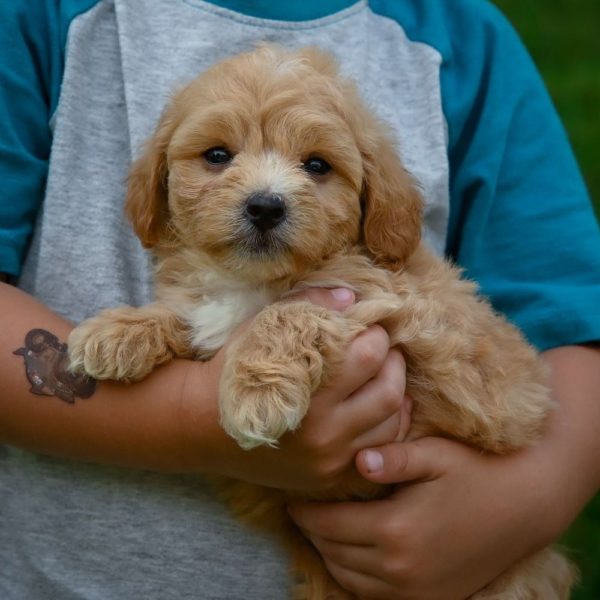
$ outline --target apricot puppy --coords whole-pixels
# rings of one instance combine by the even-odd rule
[[[156,256],[156,301],[147,307],[110,309],[76,327],[69,339],[72,367],[94,377],[133,381],[144,377],[157,365],[178,356],[207,360],[220,348],[239,324],[255,315],[252,325],[228,349],[219,395],[222,426],[244,448],[276,443],[284,433],[296,429],[307,411],[312,394],[332,376],[351,339],[371,324],[380,323],[407,360],[407,390],[414,400],[411,436],[440,435],[460,440],[490,452],[507,453],[536,441],[551,406],[541,362],[519,333],[476,296],[475,284],[460,279],[458,270],[430,253],[420,242],[422,200],[380,124],[363,105],[352,83],[341,79],[331,58],[312,48],[294,53],[268,46],[217,64],[174,96],[144,152],[131,169],[126,210],[140,241]],[[284,509],[286,493],[225,480],[219,485],[236,515],[279,536],[291,554],[297,582],[293,598],[315,600],[351,598],[329,575],[316,552],[293,526]],[[514,567],[472,598],[512,600],[565,600],[573,580],[573,569],[561,555],[548,548]],[[279,302],[287,293],[310,286],[353,288],[360,302],[341,316],[305,302]],[[365,482],[361,489],[339,490],[332,497],[376,497],[386,490]]]

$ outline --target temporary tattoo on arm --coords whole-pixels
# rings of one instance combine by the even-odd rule
[[[61,343],[55,335],[43,329],[33,329],[26,334],[24,346],[16,350],[13,354],[23,356],[27,378],[31,384],[31,392],[38,395],[55,396],[68,403],[74,403],[76,398],[89,398],[94,392],[96,388],[96,380],[84,374],[74,373],[68,370],[69,360],[66,343]]]

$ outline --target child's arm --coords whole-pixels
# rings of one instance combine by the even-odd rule
[[[373,481],[391,483],[414,482],[397,490],[391,498],[367,504],[305,504],[294,507],[293,515],[324,556],[333,575],[346,587],[362,598],[441,598],[464,599],[488,583],[518,559],[548,544],[562,533],[600,486],[600,438],[598,434],[600,413],[600,348],[574,346],[557,348],[542,354],[552,370],[552,388],[559,407],[552,418],[544,438],[537,446],[508,457],[489,456],[452,441],[430,438],[411,443],[390,445],[380,448],[384,467],[378,472],[369,472],[366,451],[358,454],[357,465],[362,474]]]
[[[383,330],[376,328],[359,337],[352,346],[336,387],[318,394],[302,433],[282,439],[281,450],[262,449],[251,452],[242,451],[222,430],[218,423],[217,390],[222,361],[222,352],[209,363],[175,360],[153,372],[146,380],[130,385],[102,381],[90,397],[82,398],[76,391],[73,404],[69,393],[53,394],[50,386],[35,385],[36,369],[57,365],[60,358],[52,349],[40,368],[28,359],[33,368],[26,374],[26,355],[14,352],[24,347],[26,334],[33,329],[44,329],[64,343],[72,326],[20,290],[0,282],[0,442],[47,454],[109,464],[164,471],[193,471],[223,474],[280,487],[313,489],[331,485],[353,468],[354,455],[360,448],[394,439],[400,425],[398,410],[402,403],[404,382],[404,363],[397,353],[388,354],[389,341]],[[340,301],[324,290],[310,291],[312,299],[332,309],[342,309],[353,300]],[[369,386],[353,394],[352,403],[343,401],[370,379]],[[51,395],[39,395],[31,391],[32,382],[41,392]],[[385,390],[399,390],[391,395]]]

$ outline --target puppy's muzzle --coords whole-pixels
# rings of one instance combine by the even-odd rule
[[[250,195],[246,201],[245,212],[245,216],[251,224],[263,233],[274,228],[284,221],[286,216],[286,206],[282,197],[277,194],[262,192],[258,192]]]

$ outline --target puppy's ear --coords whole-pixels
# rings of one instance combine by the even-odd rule
[[[392,142],[375,125],[376,132],[363,138],[361,153],[363,157],[364,174],[363,189],[363,241],[376,263],[395,270],[405,263],[420,242],[421,234],[421,218],[423,202],[413,179],[402,166]]]
[[[168,175],[167,154],[168,145],[175,128],[175,122],[171,111],[167,110],[163,115],[154,134],[147,142],[142,154],[133,164],[129,173],[127,195],[125,205],[125,212],[131,223],[136,234],[144,247],[149,248],[157,244],[165,227],[168,217],[168,198],[167,179]]]

